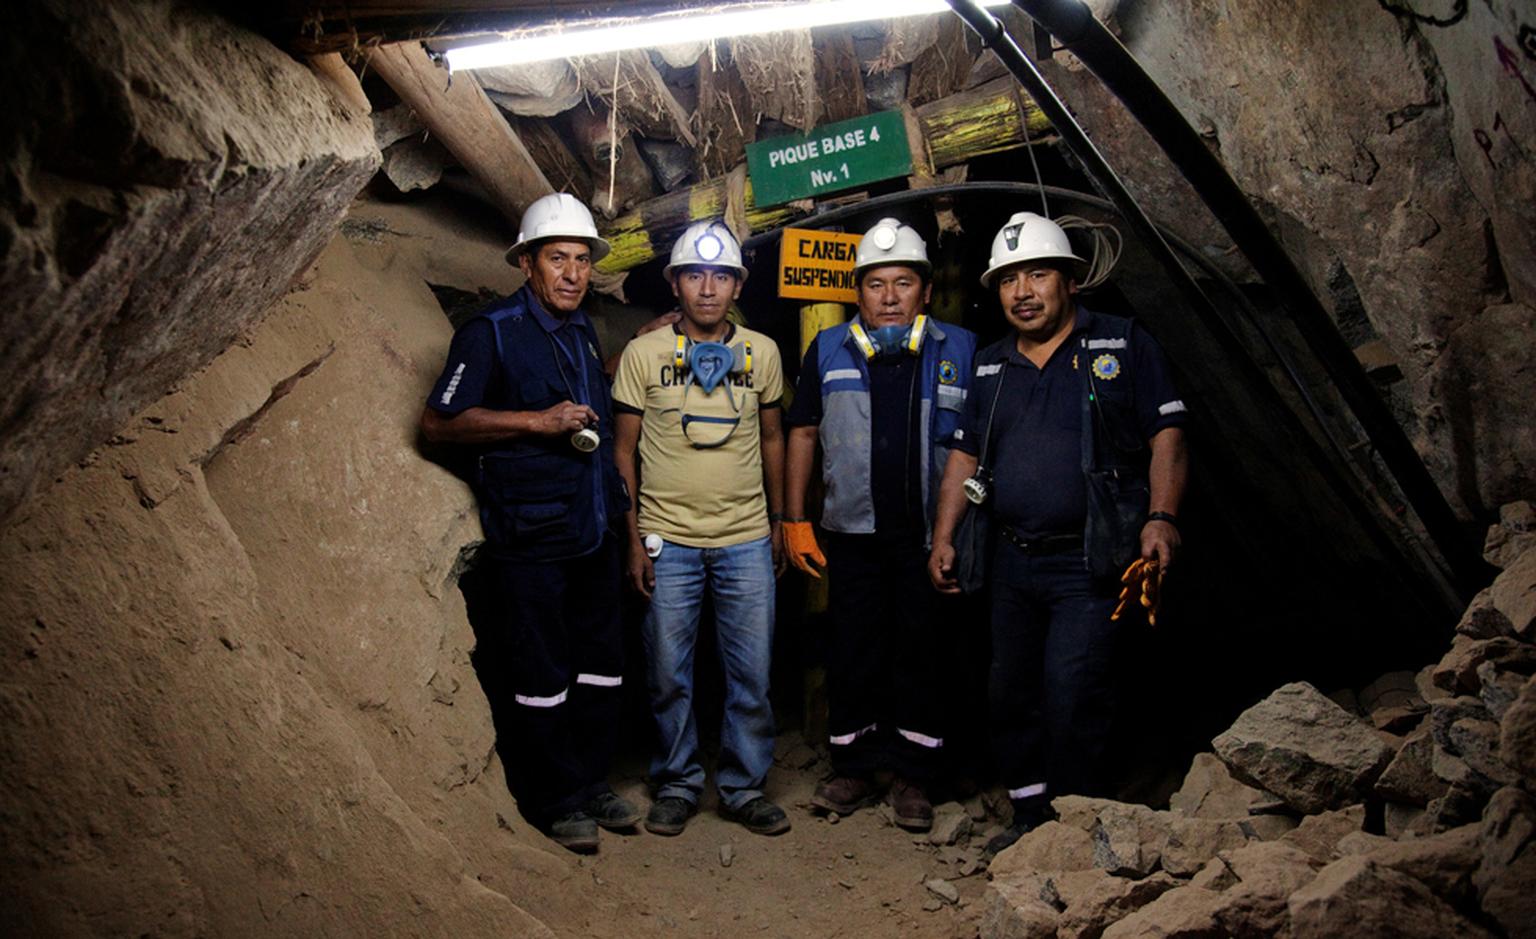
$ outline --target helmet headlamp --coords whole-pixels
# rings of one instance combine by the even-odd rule
[[[724,246],[720,238],[712,233],[705,233],[696,240],[695,249],[697,256],[704,261],[714,261],[723,253]]]

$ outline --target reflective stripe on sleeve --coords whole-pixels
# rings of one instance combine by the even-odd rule
[[[1038,783],[1015,789],[1010,789],[1008,793],[1009,799],[1023,799],[1044,794],[1046,791],[1046,783]]]
[[[622,676],[616,675],[600,675],[588,673],[580,673],[576,676],[575,683],[604,687],[617,687],[622,685]]]
[[[943,744],[943,739],[922,734],[904,729],[898,728],[898,733],[905,738],[924,747],[932,749],[942,748]]]
[[[445,406],[449,405],[459,385],[465,370],[467,363],[461,362],[456,368],[448,384],[440,397],[440,403]]]
[[[1182,399],[1176,399],[1167,402],[1159,406],[1158,411],[1161,416],[1167,416],[1172,414],[1186,412],[1187,408]]]
[[[513,695],[516,703],[534,708],[550,708],[562,704],[567,699],[568,688],[553,696],[545,697],[517,694]]]
[[[852,743],[859,737],[876,729],[877,724],[872,724],[859,730],[848,734],[836,735],[831,735],[829,738],[830,743],[834,745],[847,745]]]

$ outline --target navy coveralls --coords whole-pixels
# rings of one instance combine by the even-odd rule
[[[568,436],[519,438],[489,445],[477,452],[475,487],[486,544],[476,569],[501,600],[500,623],[483,654],[506,675],[511,696],[507,710],[511,740],[502,744],[508,780],[525,816],[540,827],[578,810],[607,787],[606,776],[616,737],[622,668],[622,645],[618,606],[619,556],[613,529],[628,509],[628,496],[613,463],[611,404],[594,328],[581,310],[562,320],[548,314],[525,286],[505,302],[468,321],[454,336],[446,366],[426,403],[448,418],[475,406],[507,411],[541,411],[567,400],[588,405],[598,415],[599,449],[588,454],[575,449]]]
[[[992,657],[988,693],[994,756],[1019,818],[1040,822],[1050,797],[1067,794],[1099,795],[1106,785],[1105,757],[1114,714],[1112,667],[1119,625],[1110,621],[1118,590],[1117,575],[1139,552],[1139,535],[1148,508],[1148,441],[1163,428],[1185,424],[1187,410],[1173,388],[1156,341],[1129,320],[1078,308],[1073,331],[1041,369],[1019,353],[1013,333],[981,350],[956,448],[976,456],[995,404],[987,462],[992,474],[993,543],[990,568]]]

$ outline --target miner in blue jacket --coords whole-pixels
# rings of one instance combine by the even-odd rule
[[[953,623],[925,576],[930,527],[941,480],[970,386],[976,337],[958,326],[938,323],[924,312],[932,296],[932,268],[922,236],[895,218],[878,221],[858,243],[854,274],[860,312],[854,319],[819,332],[807,350],[787,422],[791,427],[787,450],[784,534],[789,562],[814,577],[818,563],[830,570],[827,670],[831,775],[817,787],[810,804],[820,811],[845,815],[878,799],[877,772],[894,774],[887,795],[896,824],[911,831],[928,831],[934,815],[928,792],[946,767],[945,724],[955,693],[948,680]],[[806,514],[806,496],[819,446],[825,487],[820,543]]]
[[[478,460],[473,481],[486,542],[479,561],[503,611],[494,636],[510,672],[510,740],[501,741],[506,770],[523,815],[558,843],[575,852],[593,852],[598,848],[598,826],[616,830],[634,827],[641,817],[605,780],[616,737],[623,665],[618,596],[620,551],[615,528],[622,525],[630,500],[614,464],[609,390],[593,325],[582,309],[593,265],[609,252],[585,205],[561,192],[537,200],[526,210],[507,260],[522,267],[527,283],[510,298],[464,324],[453,338],[445,368],[432,391],[420,423],[426,439],[468,447]]]

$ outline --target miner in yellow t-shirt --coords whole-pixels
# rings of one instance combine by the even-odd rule
[[[747,275],[737,240],[719,220],[691,225],[677,241],[665,271],[683,315],[671,329],[658,329],[632,340],[622,355],[613,387],[616,465],[639,503],[628,515],[628,581],[650,601],[643,628],[651,702],[660,745],[649,771],[655,797],[644,824],[653,834],[678,835],[696,810],[704,785],[693,706],[693,661],[704,593],[712,596],[717,640],[726,681],[717,782],[721,814],[760,834],[778,834],[791,827],[785,812],[762,792],[773,754],[774,724],[768,697],[776,576],[783,566],[779,514],[783,491],[782,366],[776,345],[768,336],[733,324],[726,316]]]

